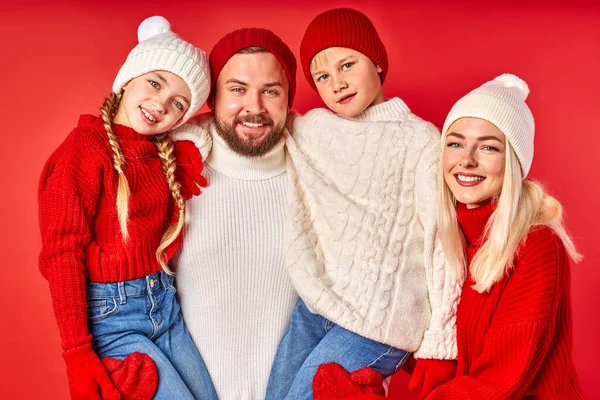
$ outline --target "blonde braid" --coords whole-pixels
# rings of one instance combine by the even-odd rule
[[[124,241],[128,239],[127,221],[128,219],[128,201],[130,193],[128,183],[124,173],[123,168],[125,161],[117,138],[113,132],[112,123],[115,114],[120,104],[122,96],[122,92],[118,94],[112,93],[106,98],[101,110],[101,115],[108,137],[111,148],[113,152],[113,165],[119,176],[117,192],[117,209],[119,222]]]
[[[174,152],[174,145],[167,133],[155,136],[152,140],[156,146],[171,193],[176,205],[179,210],[179,216],[176,224],[170,224],[164,233],[160,243],[156,252],[156,256],[164,271],[171,275],[175,274],[169,269],[167,263],[164,258],[164,253],[167,247],[172,244],[181,232],[183,227],[185,206],[184,200],[180,193],[180,184],[175,179],[175,173],[176,166]]]

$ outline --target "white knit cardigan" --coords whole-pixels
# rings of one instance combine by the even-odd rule
[[[298,293],[312,311],[351,331],[376,341],[415,353],[418,358],[454,359],[457,355],[455,317],[460,285],[452,279],[436,235],[436,186],[440,153],[440,136],[435,126],[414,115],[402,100],[395,98],[369,108],[355,119],[345,119],[324,109],[316,109],[301,117],[291,113],[288,123],[292,132],[286,142],[288,152],[287,165],[289,186],[285,254],[286,266]]]

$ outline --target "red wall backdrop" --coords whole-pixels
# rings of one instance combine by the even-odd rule
[[[0,74],[3,171],[0,175],[2,192],[0,240],[4,264],[0,294],[5,313],[0,319],[0,399],[65,399],[69,395],[47,284],[36,269],[40,242],[37,221],[36,191],[41,168],[48,156],[74,126],[80,113],[97,112],[129,50],[136,44],[136,27],[145,17],[158,14],[170,19],[176,33],[208,51],[227,32],[241,27],[256,26],[272,29],[282,37],[297,55],[304,28],[317,13],[338,6],[354,6],[371,17],[388,49],[391,69],[383,89],[387,97],[401,96],[416,113],[440,126],[451,105],[467,91],[503,72],[513,72],[527,81],[532,91],[528,101],[537,121],[536,150],[531,176],[545,183],[565,206],[567,224],[586,258],[578,265],[572,266],[572,289],[574,324],[574,359],[587,398],[597,398],[600,385],[596,375],[600,347],[598,337],[600,322],[597,301],[600,281],[598,228],[600,219],[597,207],[600,194],[597,121],[600,87],[600,5],[591,1],[417,1],[407,0],[393,4],[377,0],[271,1],[267,0],[187,1],[43,1],[21,0],[18,5],[0,5]],[[299,72],[296,108],[300,113],[322,104]],[[400,373],[393,384],[397,394],[404,393],[408,375]]]

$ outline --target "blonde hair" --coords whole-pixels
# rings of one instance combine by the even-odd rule
[[[164,271],[171,275],[175,274],[168,267],[164,254],[169,245],[173,243],[182,230],[184,222],[185,204],[180,192],[180,184],[176,182],[174,173],[176,166],[174,152],[174,144],[167,133],[152,137],[151,140],[156,147],[171,193],[179,212],[178,220],[175,224],[170,224],[163,234],[159,245],[156,251],[156,257]],[[119,176],[116,201],[118,218],[124,241],[128,239],[127,221],[128,217],[128,202],[130,193],[127,179],[123,171],[125,161],[117,138],[113,131],[112,122],[120,104],[123,91],[118,94],[112,93],[106,98],[101,110],[101,115],[113,154],[113,165]]]
[[[579,262],[582,258],[564,227],[562,216],[563,212],[561,204],[544,190],[541,184],[528,179],[523,180],[521,167],[516,154],[508,141],[506,141],[505,171],[502,190],[497,199],[497,206],[487,223],[482,236],[486,239],[468,267],[465,252],[465,240],[458,224],[456,210],[456,200],[445,181],[442,170],[439,175],[439,198],[438,223],[441,240],[447,262],[450,266],[456,279],[463,282],[468,268],[475,283],[472,288],[480,293],[487,292],[513,268],[513,260],[523,239],[535,225],[545,225],[552,229],[560,238],[568,253],[575,262]]]

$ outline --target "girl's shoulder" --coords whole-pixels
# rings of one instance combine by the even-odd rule
[[[110,148],[107,135],[101,118],[93,115],[81,115],[77,125],[67,136],[64,140],[54,151],[49,158],[46,164],[56,166],[64,165],[69,168],[76,168],[77,164],[88,165],[100,162],[105,159],[110,160]]]

